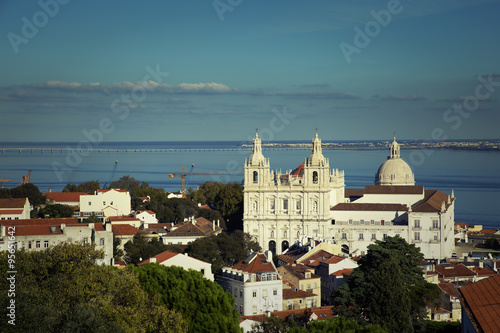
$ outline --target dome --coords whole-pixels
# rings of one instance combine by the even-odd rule
[[[387,159],[379,168],[375,177],[375,185],[415,185],[414,175],[409,165],[401,158],[399,153],[400,149],[399,145],[394,138],[394,140],[390,147],[390,155]]]

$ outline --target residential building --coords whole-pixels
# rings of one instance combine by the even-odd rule
[[[204,237],[211,235],[216,235],[220,233],[223,229],[219,227],[218,222],[214,221],[211,222],[206,219],[202,217],[195,218],[193,217],[188,220],[172,226],[167,234],[162,237],[165,244],[172,245],[186,245],[189,243],[194,241],[199,238]]]
[[[235,308],[239,311],[240,315],[265,314],[275,311],[281,311],[283,308],[283,286],[282,281],[272,261],[272,253],[266,250],[266,254],[262,254],[254,252],[244,260],[232,267],[226,267],[222,269],[222,275],[217,275],[216,280],[224,289],[232,294],[236,301]]]
[[[450,311],[450,317],[449,319],[453,321],[457,321],[461,320],[461,307],[458,295],[457,287],[452,283],[442,282],[437,284],[440,290],[441,307],[446,310]]]
[[[107,221],[113,225],[131,225],[136,228],[140,228],[142,224],[142,223],[138,218],[128,215],[124,216],[111,216],[106,219],[106,223]]]
[[[47,199],[47,204],[61,204],[70,206],[79,209],[80,203],[80,196],[88,196],[88,194],[84,192],[50,192],[52,191],[43,193],[43,194]]]
[[[124,245],[129,241],[133,241],[134,236],[137,234],[141,234],[145,236],[149,235],[148,234],[142,230],[139,229],[129,224],[108,224],[112,226],[112,231],[115,237],[116,238],[120,240],[120,244],[117,248],[124,250]]]
[[[10,220],[29,219],[31,210],[30,204],[28,198],[2,198],[0,201],[0,220]]]
[[[311,307],[315,299],[317,299],[317,294],[310,292],[300,290],[295,286],[287,280],[283,280],[283,309],[293,310],[296,309],[305,309]]]
[[[496,275],[471,284],[458,289],[458,294],[462,308],[462,333],[468,333],[482,332],[487,333],[498,333],[500,325],[500,275]]]
[[[334,301],[332,297],[333,292],[344,283],[345,277],[350,275],[354,269],[358,266],[357,262],[351,259],[338,256],[334,256],[327,259],[320,261],[318,266],[316,268],[315,273],[321,278],[321,297],[322,305],[331,305]]]
[[[300,264],[293,264],[289,265],[285,265],[278,267],[278,271],[280,276],[283,280],[287,280],[300,291],[305,291],[311,294],[315,295],[307,298],[308,301],[306,305],[307,308],[320,306],[321,302],[321,281],[319,276],[314,273],[314,269],[304,265]]]
[[[454,211],[455,197],[453,192],[449,195],[437,190],[429,190],[420,185],[415,185],[414,176],[409,165],[400,157],[400,145],[394,140],[389,147],[390,153],[387,159],[376,172],[375,185],[366,185],[364,189],[345,189],[344,171],[330,170],[329,160],[322,155],[321,142],[317,134],[312,143],[312,150],[310,155],[304,162],[294,169],[285,173],[271,171],[269,159],[265,158],[262,152],[261,141],[257,133],[253,143],[252,155],[244,162],[244,231],[252,235],[264,249],[268,249],[277,254],[282,254],[290,245],[308,238],[322,239],[322,243],[329,243],[339,245],[345,254],[354,255],[364,255],[369,245],[390,236],[399,236],[420,248],[426,259],[443,259],[451,256],[454,246]]]
[[[106,189],[104,190],[97,190],[94,195],[80,196],[80,216],[84,217],[88,217],[92,215],[105,217],[130,215],[131,211],[131,199],[130,194],[127,190],[113,189]]]
[[[109,225],[104,226],[99,223],[78,223],[77,218],[57,218],[55,219],[27,219],[19,220],[1,221],[1,229],[0,250],[6,250],[11,246],[18,249],[24,249],[28,251],[39,251],[64,242],[83,244],[93,244],[97,250],[103,250],[104,254],[104,259],[98,260],[98,264],[113,265],[113,234]],[[11,236],[16,239],[12,242]]]
[[[495,272],[485,268],[477,266],[473,263],[469,265],[462,263],[444,263],[436,266],[435,270],[438,274],[439,278],[446,282],[462,282],[466,281],[475,282],[484,279],[497,274]]]
[[[143,211],[139,211],[135,212],[135,217],[141,221],[141,225],[142,223],[146,229],[147,228],[149,224],[154,224],[158,223],[158,220],[156,216],[156,213],[150,210],[147,210]]]
[[[148,263],[156,263],[167,266],[177,266],[182,268],[186,270],[190,270],[190,269],[201,272],[205,278],[209,280],[214,281],[214,276],[212,272],[212,266],[211,264],[189,256],[187,253],[183,254],[173,252],[169,251],[165,251],[155,256],[145,260],[137,265],[142,265]]]

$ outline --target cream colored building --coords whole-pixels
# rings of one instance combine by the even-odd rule
[[[111,216],[118,216],[129,215],[131,212],[131,199],[130,194],[127,190],[113,189],[106,189],[104,190],[99,190],[93,195],[88,195],[80,196],[80,216],[87,217],[92,215],[108,217]]]
[[[344,254],[365,255],[368,246],[378,240],[383,240],[389,236],[399,236],[420,248],[425,258],[440,259],[451,256],[454,245],[454,194],[449,195],[437,190],[427,190],[422,186],[415,185],[414,176],[409,165],[400,157],[400,145],[394,140],[389,147],[390,153],[387,159],[378,170],[375,177],[375,185],[368,185],[363,189],[345,189],[344,171],[330,170],[329,160],[322,155],[321,142],[317,134],[313,140],[311,155],[297,168],[284,174],[270,171],[270,162],[262,155],[261,142],[257,134],[253,142],[252,155],[245,161],[244,198],[244,231],[252,235],[263,248],[280,254],[295,242],[302,242],[309,237],[320,239],[324,242],[341,246]]]

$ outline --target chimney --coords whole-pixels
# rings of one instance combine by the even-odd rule
[[[156,259],[157,258],[153,257],[149,259],[149,263],[156,263]]]
[[[64,223],[63,222],[60,226],[61,231],[64,231],[65,227],[66,229],[66,224]]]
[[[111,223],[105,223],[105,229],[107,232],[111,232],[112,231],[112,227]]]
[[[213,230],[215,231],[215,220],[213,220],[212,225]]]
[[[49,193],[52,192],[52,188],[49,188]]]

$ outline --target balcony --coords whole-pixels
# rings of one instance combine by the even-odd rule
[[[421,226],[414,226],[413,225],[412,230],[418,231],[422,230]]]

